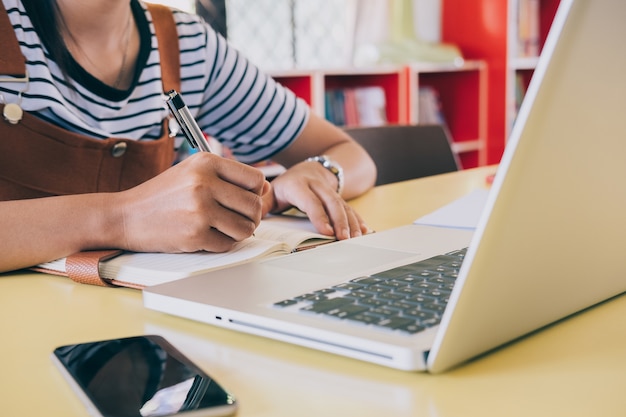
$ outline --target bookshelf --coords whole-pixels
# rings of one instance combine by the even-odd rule
[[[358,68],[334,69],[324,73],[323,79],[324,81],[323,88],[325,92],[336,90],[356,89],[370,87],[378,87],[384,94],[384,105],[386,122],[392,124],[405,123],[407,119],[406,99],[407,87],[405,78],[402,67],[394,66],[383,66],[374,68]]]
[[[386,118],[389,123],[405,123],[407,119],[406,100],[406,82],[403,68],[398,66],[386,66],[373,68],[335,68],[328,70],[321,69],[308,71],[290,70],[279,72],[270,72],[271,76],[307,102],[317,114],[324,116],[326,112],[325,99],[326,92],[333,89],[340,89],[378,86],[384,91],[386,106]]]
[[[453,148],[457,153],[464,168],[474,167],[488,163],[484,152],[487,119],[486,110],[486,65],[483,61],[471,60],[460,65],[446,64],[421,64],[378,66],[373,68],[348,68],[323,70],[270,72],[271,76],[305,100],[317,114],[326,117],[328,104],[326,95],[329,91],[345,89],[357,89],[367,87],[378,87],[384,92],[385,102],[385,116],[387,124],[420,124],[418,89],[423,86],[429,86],[438,92],[441,110],[453,140]]]
[[[406,67],[408,103],[408,122],[414,124],[421,123],[420,116],[420,109],[419,90],[424,87],[432,88],[437,95],[442,116],[453,140],[452,148],[459,156],[463,168],[479,166],[486,164],[485,144],[487,120],[486,64],[482,61],[465,61],[462,65],[444,64],[413,64]]]
[[[541,48],[544,43],[559,4],[561,0],[509,0],[508,12],[510,21],[508,35],[508,54],[507,103],[507,112],[506,116],[507,132],[510,132],[522,100],[524,96],[537,63]]]
[[[516,91],[524,92],[530,81],[542,46],[544,42],[559,4],[559,0],[442,0],[442,41],[457,44],[466,59],[486,61],[487,70],[487,123],[485,143],[485,162],[489,164],[499,162],[516,113],[516,96],[521,97]],[[521,7],[534,7],[538,17],[536,22],[537,43],[535,53],[522,54],[518,44],[520,10],[527,10]]]
[[[319,75],[313,72],[294,70],[287,70],[279,72],[270,72],[270,75],[277,81],[294,92],[297,96],[301,98],[306,102],[317,112],[321,109],[319,101],[320,97],[316,96],[316,93],[319,89]]]

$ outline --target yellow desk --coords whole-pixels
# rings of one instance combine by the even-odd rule
[[[398,371],[329,354],[209,326],[143,309],[140,292],[129,289],[109,289],[75,284],[67,279],[32,273],[0,274],[0,416],[85,416],[86,410],[48,358],[54,347],[69,343],[150,333],[161,333],[235,394],[240,403],[238,417],[344,416],[375,417],[454,416],[625,416],[626,409],[626,297],[619,297],[445,374],[436,376]],[[374,229],[380,230],[409,222],[485,183],[485,176],[494,169],[487,167],[381,187],[352,202]]]

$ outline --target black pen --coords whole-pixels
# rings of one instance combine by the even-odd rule
[[[212,152],[208,142],[183,100],[180,94],[174,90],[170,90],[167,94],[168,96],[167,103],[171,112],[180,126],[189,144],[195,149],[206,152]]]

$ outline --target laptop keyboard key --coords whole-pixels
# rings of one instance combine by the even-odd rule
[[[345,318],[369,310],[368,306],[357,305],[355,304],[345,303],[337,306],[337,307],[327,310],[320,311],[315,303],[308,307],[303,308],[303,311],[310,311],[327,315],[339,318]]]
[[[375,315],[370,314],[366,312],[367,313],[361,313],[350,316],[347,317],[347,320],[355,321],[366,324],[374,324],[378,323],[381,319],[381,318]]]
[[[382,320],[376,324],[378,326],[393,329],[400,328],[416,324],[415,320],[405,317],[391,317]]]
[[[312,303],[306,307],[303,308],[304,311],[308,311],[316,313],[326,313],[347,304],[351,304],[352,300],[347,298],[341,297],[338,297],[330,299],[324,300]]]

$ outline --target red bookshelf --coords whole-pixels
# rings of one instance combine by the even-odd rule
[[[487,67],[487,121],[485,151],[485,162],[489,164],[499,162],[511,127],[515,100],[515,78],[519,77],[522,85],[527,86],[533,72],[535,59],[527,58],[518,61],[511,49],[517,23],[519,0],[498,1],[490,0],[442,0],[442,41],[457,44],[466,59],[485,60]],[[539,36],[540,46],[544,43],[560,0],[537,0],[539,4]]]
[[[486,65],[481,61],[467,61],[461,65],[441,64],[385,66],[370,68],[353,68],[303,71],[297,70],[272,73],[273,77],[305,100],[318,114],[325,116],[325,93],[330,90],[366,87],[381,87],[385,97],[387,124],[417,124],[418,87],[423,86],[430,86],[438,91],[442,111],[454,142],[453,146],[459,155],[464,168],[472,167],[485,164],[486,98]]]
[[[324,90],[366,87],[380,87],[384,90],[386,107],[386,116],[388,123],[394,124],[407,123],[407,116],[408,112],[406,107],[407,99],[407,88],[405,76],[401,67],[394,67],[390,68],[377,68],[368,70],[360,69],[352,69],[345,71],[339,71],[335,70],[324,73]]]
[[[486,164],[485,141],[487,116],[486,111],[486,65],[481,61],[467,61],[459,65],[414,64],[407,67],[407,75],[409,87],[411,113],[409,119],[409,123],[419,123],[417,92],[420,87],[431,87],[437,92],[442,114],[453,141],[453,147],[461,159],[462,166],[468,168]]]
[[[297,72],[274,73],[272,77],[283,85],[291,90],[299,97],[306,101],[311,106],[315,106],[315,99],[313,95],[315,89],[314,82],[314,78],[310,72]]]

